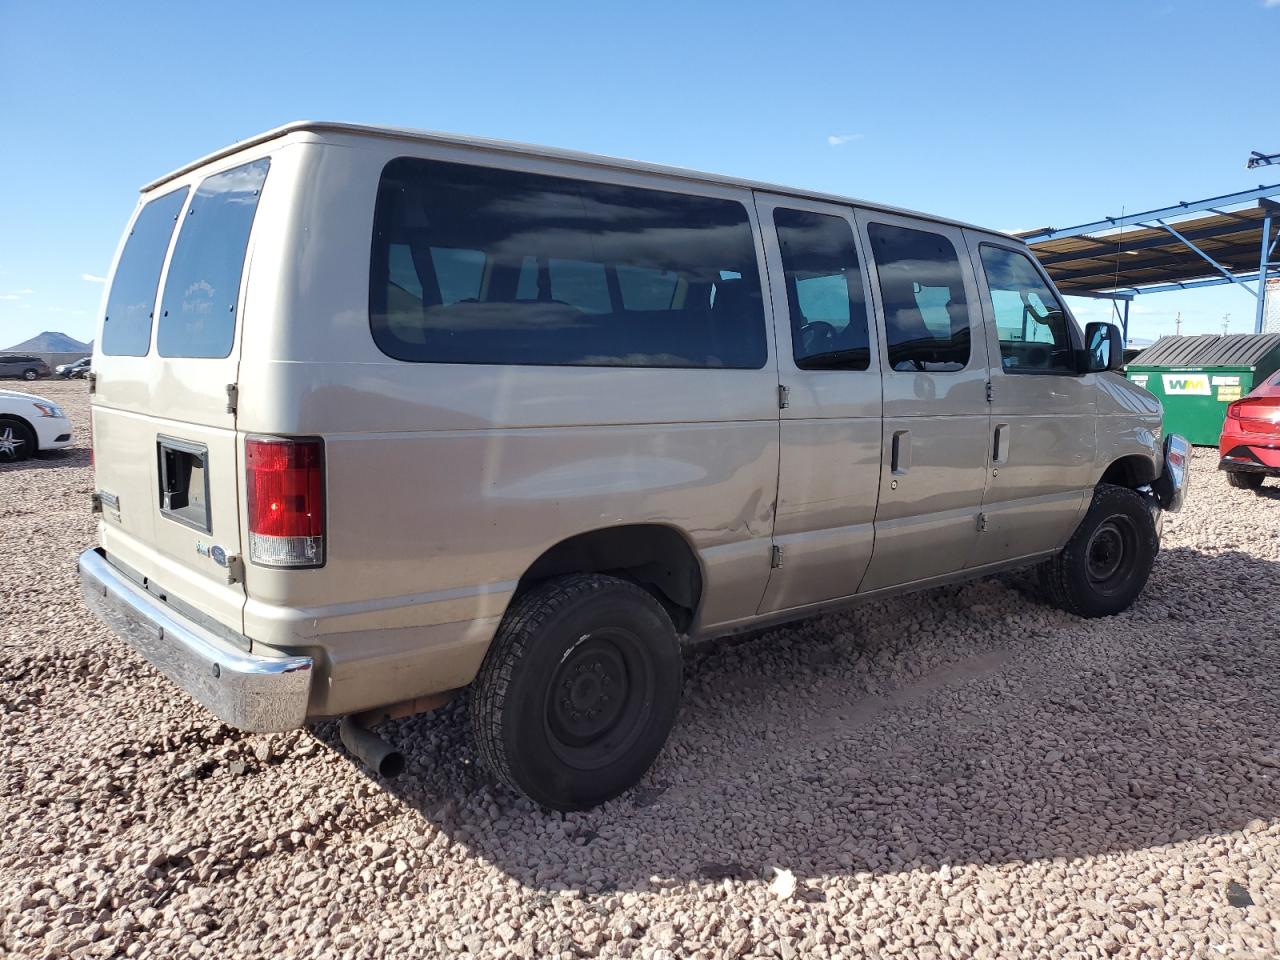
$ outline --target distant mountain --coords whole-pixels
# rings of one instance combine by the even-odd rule
[[[92,343],[86,344],[60,332],[47,331],[8,348],[6,352],[57,353],[81,353],[88,354],[92,352]]]

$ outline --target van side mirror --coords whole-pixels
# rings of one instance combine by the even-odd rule
[[[1081,366],[1082,372],[1118,371],[1124,368],[1124,344],[1120,329],[1113,324],[1105,322],[1090,322],[1085,329],[1085,347]]]

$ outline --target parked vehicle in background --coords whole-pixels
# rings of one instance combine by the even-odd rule
[[[65,378],[84,378],[89,372],[91,368],[91,357],[85,357],[73,363],[60,365],[55,368],[55,373],[59,376]]]
[[[1221,469],[1227,472],[1230,484],[1237,488],[1258,489],[1267,477],[1280,477],[1280,370],[1244,397],[1228,406],[1219,444]]]
[[[10,463],[25,460],[37,453],[67,447],[71,442],[71,425],[62,409],[53,401],[32,394],[0,390],[0,463]]]
[[[28,355],[0,355],[0,377],[10,378],[17,377],[30,381],[49,376],[51,372],[49,365],[42,358]]]
[[[117,254],[94,354],[93,426],[100,545],[79,558],[85,600],[101,618],[226,723],[248,730],[282,730],[337,716],[347,747],[385,773],[398,764],[368,725],[436,706],[468,684],[476,747],[498,778],[549,808],[587,808],[634,785],[661,750],[679,709],[682,638],[724,635],[868,600],[1038,563],[1047,595],[1081,617],[1115,615],[1142,591],[1157,550],[1163,509],[1178,510],[1186,483],[1186,442],[1162,435],[1159,401],[1114,373],[1123,362],[1119,330],[1102,322],[1080,329],[1025,243],[990,230],[864,202],[656,166],[498,142],[348,125],[290,124],[203,159],[147,186]]]

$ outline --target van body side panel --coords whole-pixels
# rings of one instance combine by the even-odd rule
[[[779,356],[779,380],[787,389],[787,407],[780,412],[781,461],[774,542],[782,551],[782,566],[771,571],[768,588],[759,608],[762,613],[794,608],[855,594],[872,555],[875,515],[881,463],[881,390],[879,354],[875,334],[870,335],[871,351],[864,369],[801,369],[796,362],[788,281],[780,247],[773,214],[776,209],[816,214],[845,222],[859,264],[865,264],[865,255],[857,245],[853,208],[758,193],[756,200],[769,263],[769,278]],[[866,267],[856,279],[863,304],[869,304]],[[850,323],[865,324],[870,317],[853,316]]]
[[[970,323],[971,346],[968,364],[955,372],[906,371],[889,369],[887,352],[882,354],[884,403],[883,450],[873,556],[859,592],[866,592],[952,573],[966,567],[978,538],[977,521],[986,482],[989,457],[989,416],[986,389],[988,361],[982,314],[961,231],[940,224],[857,210],[863,249],[872,250],[867,227],[873,223],[942,235],[954,245],[960,264]],[[883,298],[875,256],[867,256],[880,341],[887,351]]]
[[[1097,387],[1096,458],[1092,472],[1092,482],[1096,483],[1111,464],[1127,456],[1138,456],[1149,461],[1151,474],[1158,477],[1163,469],[1163,411],[1159,400],[1149,392],[1130,381],[1121,374],[1108,372],[1095,374]]]
[[[1062,548],[1076,527],[1083,503],[1086,507],[1094,486],[1096,374],[1016,373],[1005,370],[992,296],[979,250],[983,242],[1026,255],[1007,239],[964,231],[981,293],[981,309],[986,319],[987,349],[992,360],[991,447],[995,452],[997,431],[1004,446],[989,476],[982,507],[987,523],[968,566],[979,566]]]
[[[777,377],[772,354],[762,369],[510,366],[405,362],[388,357],[374,344],[369,325],[370,248],[375,195],[383,166],[402,154],[510,166],[566,177],[607,176],[562,162],[494,155],[462,148],[370,141],[310,147],[302,169],[292,234],[282,244],[281,277],[270,297],[276,323],[249,332],[241,363],[239,433],[321,436],[325,442],[328,517],[325,567],[296,572],[248,566],[244,632],[258,643],[312,651],[320,666],[312,713],[327,716],[458,686],[472,679],[519,579],[542,553],[570,536],[623,524],[652,523],[677,529],[697,552],[703,581],[702,623],[726,622],[754,613],[768,577],[778,466]],[[754,219],[749,192],[611,171],[614,182],[737,199]]]

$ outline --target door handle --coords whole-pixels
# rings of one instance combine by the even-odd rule
[[[1007,462],[1009,449],[1010,435],[1010,424],[1001,423],[996,425],[994,436],[992,456],[993,463],[1001,464]]]
[[[900,475],[907,473],[911,466],[910,430],[893,431],[891,442],[891,474]]]

